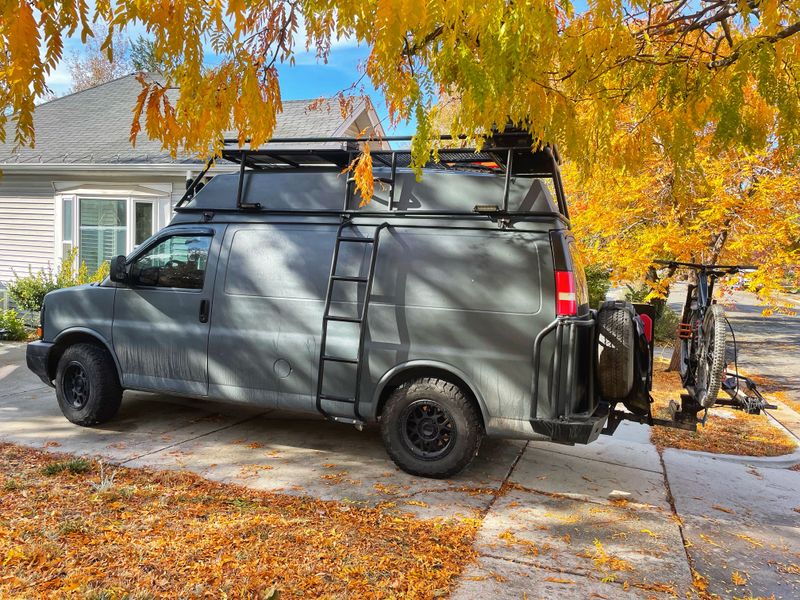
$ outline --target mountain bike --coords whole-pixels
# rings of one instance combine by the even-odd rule
[[[727,334],[730,327],[723,308],[712,299],[716,280],[722,276],[753,271],[756,267],[736,265],[713,265],[673,261],[656,260],[655,263],[675,269],[687,268],[695,272],[695,282],[689,284],[678,330],[679,348],[679,370],[683,385],[700,408],[707,409],[717,403],[719,392],[723,390],[730,395],[733,401],[720,402],[744,408],[749,412],[757,412],[767,405],[750,380],[738,374],[738,366],[735,373],[727,373],[728,357]],[[740,378],[746,382],[748,391],[754,391],[752,399],[739,385]],[[734,336],[733,359],[736,363]]]

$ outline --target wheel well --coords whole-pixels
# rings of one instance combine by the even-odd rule
[[[81,343],[92,344],[108,352],[108,349],[104,342],[90,333],[80,331],[66,334],[57,341],[50,353],[48,361],[48,375],[52,381],[55,377],[58,363],[61,357],[68,347]]]
[[[429,377],[437,378],[458,386],[467,397],[475,406],[478,410],[484,430],[486,426],[483,411],[475,395],[469,385],[461,378],[451,372],[441,368],[433,367],[411,367],[393,375],[385,385],[381,392],[375,416],[380,417],[386,402],[389,397],[396,389],[404,384],[417,379]]]

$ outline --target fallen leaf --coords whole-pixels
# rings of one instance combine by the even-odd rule
[[[550,576],[545,578],[544,577],[544,581],[563,584],[573,584],[577,583],[573,580],[572,580]]]
[[[737,571],[733,571],[731,575],[731,580],[733,584],[739,586],[743,586],[747,584],[747,578],[746,574],[741,574]]]

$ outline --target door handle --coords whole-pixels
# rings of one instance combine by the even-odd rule
[[[207,323],[209,318],[209,301],[206,299],[202,299],[200,303],[199,316],[199,321],[202,323]]]

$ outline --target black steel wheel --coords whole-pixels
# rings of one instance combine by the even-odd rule
[[[90,383],[85,369],[78,361],[71,361],[65,368],[63,376],[63,383],[64,399],[70,406],[76,410],[81,410],[87,403],[89,399],[90,389]]]
[[[457,434],[452,417],[447,409],[439,402],[429,399],[421,399],[413,402],[405,408],[401,416],[403,441],[409,451],[416,456],[424,460],[436,460],[444,456],[451,451],[455,444]]]
[[[122,391],[113,359],[107,351],[98,345],[81,343],[67,347],[63,352],[58,362],[55,379],[56,395],[61,411],[68,420],[78,425],[89,426],[105,422],[114,417],[121,403]]]
[[[392,460],[402,469],[411,474],[435,478],[446,478],[458,473],[468,466],[477,454],[484,434],[480,412],[474,400],[456,385],[438,378],[419,378],[396,388],[387,400],[380,417],[381,431],[385,447]]]

